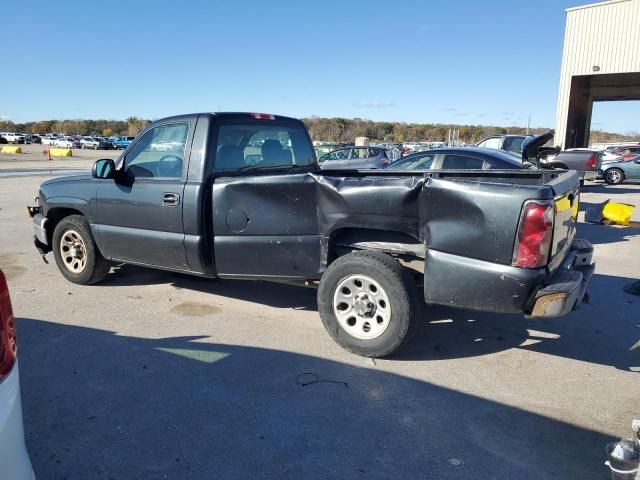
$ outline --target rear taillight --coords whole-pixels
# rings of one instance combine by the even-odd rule
[[[0,380],[2,380],[11,370],[16,360],[17,346],[15,326],[15,321],[13,315],[8,288],[4,274],[0,270]]]
[[[597,161],[597,156],[594,154],[589,157],[587,164],[587,169],[591,170],[595,170],[596,169]]]
[[[534,201],[527,201],[524,205],[521,217],[515,244],[512,263],[513,266],[527,268],[537,268],[546,265],[550,250],[552,238],[555,209],[553,203]]]

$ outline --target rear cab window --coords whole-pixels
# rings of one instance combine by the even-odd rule
[[[258,170],[262,168],[284,168],[294,166],[307,166],[315,163],[315,156],[311,143],[303,126],[289,123],[284,124],[272,121],[265,122],[227,123],[220,124],[218,131],[216,157],[214,163],[215,171],[230,172],[245,170]]]

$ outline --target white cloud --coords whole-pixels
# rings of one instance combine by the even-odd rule
[[[392,102],[388,101],[364,101],[353,104],[358,107],[369,108],[381,108],[392,107],[396,105]]]

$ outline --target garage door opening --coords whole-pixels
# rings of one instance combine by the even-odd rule
[[[595,101],[593,104],[591,117],[590,130],[588,135],[589,141],[589,146],[598,146],[610,143],[640,143],[640,100],[629,100],[625,101]]]

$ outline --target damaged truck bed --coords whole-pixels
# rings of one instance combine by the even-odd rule
[[[307,131],[301,122],[290,118],[261,114],[194,114],[160,120],[147,127],[116,161],[98,160],[91,175],[52,179],[41,185],[38,205],[30,207],[38,250],[43,254],[52,251],[62,274],[73,283],[96,283],[107,275],[111,262],[123,262],[211,277],[319,282],[318,301],[320,314],[327,331],[340,345],[357,354],[378,357],[394,352],[408,339],[416,324],[414,272],[421,278],[425,303],[541,317],[563,316],[580,304],[593,269],[591,244],[574,238],[579,199],[579,180],[575,172],[535,170],[482,171],[474,170],[420,172],[319,170]]]

